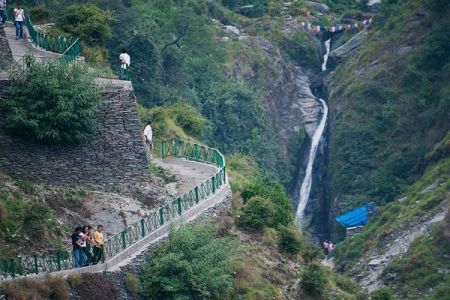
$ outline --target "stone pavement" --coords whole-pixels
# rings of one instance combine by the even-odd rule
[[[11,23],[7,22],[4,29],[14,60],[18,63],[22,63],[21,62],[23,58],[26,54],[32,54],[36,59],[40,61],[47,60],[53,58],[57,58],[61,56],[61,54],[50,52],[36,48],[29,40],[25,39],[20,39],[16,40],[15,33],[15,29]],[[25,26],[24,28],[24,33],[28,34]]]

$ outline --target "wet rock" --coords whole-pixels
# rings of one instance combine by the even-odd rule
[[[349,41],[340,47],[332,51],[329,56],[329,61],[328,59],[329,66],[334,67],[338,62],[352,54],[363,42],[368,36],[368,34],[367,30],[363,30],[350,39]]]

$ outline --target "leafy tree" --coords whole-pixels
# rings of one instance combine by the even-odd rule
[[[302,244],[301,237],[298,231],[295,227],[282,227],[279,231],[279,238],[278,245],[281,250],[287,253],[294,254],[295,254],[299,253],[302,249]]]
[[[245,185],[241,195],[245,201],[255,196],[259,196],[268,199],[273,202],[276,208],[276,213],[274,217],[273,224],[276,227],[281,226],[285,226],[289,225],[292,221],[292,211],[291,202],[284,188],[281,184],[261,181],[262,180],[254,180],[249,183]]]
[[[147,299],[187,299],[192,298],[196,299],[215,298],[231,298],[234,293],[233,284],[233,274],[239,254],[238,242],[228,237],[217,237],[212,227],[207,225],[197,223],[193,226],[183,225],[177,230],[171,230],[168,242],[161,245],[151,254],[143,269],[142,281],[142,295]]]
[[[90,46],[98,45],[103,46],[105,45],[107,39],[111,38],[112,32],[110,24],[114,19],[110,11],[102,9],[93,4],[81,5],[72,5],[62,12],[62,14],[56,24],[61,30],[74,36],[79,37],[82,41]]]
[[[2,106],[5,111],[6,126],[12,132],[27,139],[44,143],[57,144],[79,143],[86,142],[95,129],[95,111],[100,99],[100,90],[93,85],[93,73],[84,65],[79,63],[67,64],[58,60],[54,60],[44,63],[39,63],[32,57],[26,57],[27,68],[18,68],[11,71],[11,76],[13,83],[9,91],[10,96],[8,100],[3,102]]]
[[[258,230],[261,230],[265,227],[274,227],[274,220],[276,212],[276,207],[274,203],[268,199],[259,196],[255,196],[249,200],[247,204],[242,208],[240,216],[237,223],[241,226]]]
[[[310,295],[322,295],[324,292],[328,281],[327,274],[324,268],[318,263],[314,262],[306,266],[305,270],[301,274],[301,287],[303,291]]]

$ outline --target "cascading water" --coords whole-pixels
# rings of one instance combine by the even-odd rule
[[[331,41],[331,39],[328,39],[325,43],[326,51],[325,55],[324,55],[322,67],[321,66],[322,71],[326,71],[327,69],[327,63],[330,51]]]
[[[302,223],[304,216],[304,212],[309,199],[312,183],[312,172],[315,159],[318,147],[322,136],[325,129],[328,113],[328,107],[326,103],[323,99],[319,99],[323,107],[323,114],[320,122],[313,135],[311,144],[311,148],[309,154],[307,166],[302,184],[300,189],[299,198],[299,203],[297,208],[296,217],[296,224],[298,229],[301,230],[302,228]],[[324,61],[322,67],[322,72],[327,70],[326,66],[330,49],[331,40],[330,39],[325,42],[326,52],[324,56]]]

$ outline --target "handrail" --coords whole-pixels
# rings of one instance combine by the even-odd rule
[[[182,158],[215,166],[219,168],[217,172],[205,181],[182,195],[173,199],[170,203],[151,211],[143,218],[137,222],[127,227],[121,232],[109,238],[105,244],[104,251],[106,259],[110,259],[149,235],[159,228],[170,223],[184,214],[188,210],[217,192],[226,182],[225,157],[216,149],[190,142],[177,139],[167,141],[158,141],[154,142],[154,156],[164,159],[169,157]],[[36,255],[28,257],[19,257],[15,259],[0,261],[0,277],[8,277],[25,276],[31,274],[37,274],[43,272],[51,272],[72,269],[72,259],[70,253],[66,252],[56,252],[51,254]]]
[[[63,36],[56,37],[43,33],[36,29],[32,23],[29,15],[25,14],[24,26],[28,27],[28,30],[31,42],[36,46],[50,52],[58,53],[62,55],[64,60],[73,61],[77,57],[81,55],[81,47],[79,38],[74,39],[72,38],[67,38]],[[8,18],[14,23],[13,9],[11,9],[8,14]]]

